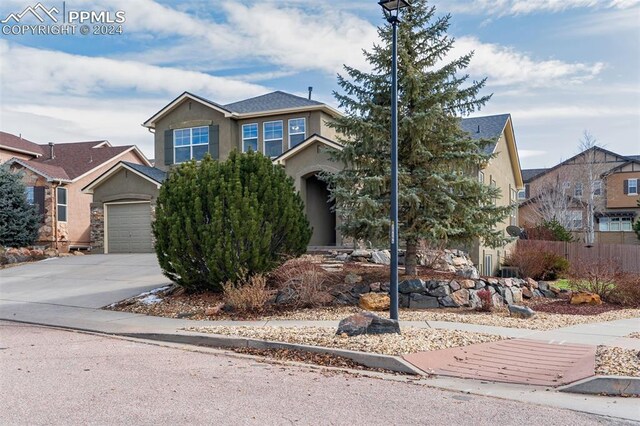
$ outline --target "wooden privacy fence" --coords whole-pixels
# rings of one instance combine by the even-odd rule
[[[616,244],[601,244],[597,243],[590,247],[586,246],[584,243],[572,242],[544,241],[533,240],[518,240],[517,244],[527,248],[555,253],[564,257],[572,264],[576,264],[579,262],[610,262],[618,266],[622,272],[636,273],[640,273],[640,245]]]

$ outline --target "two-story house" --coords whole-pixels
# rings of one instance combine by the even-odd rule
[[[71,249],[88,249],[91,243],[90,232],[90,205],[93,197],[82,192],[83,187],[110,168],[121,161],[150,165],[145,156],[134,146],[113,146],[107,141],[93,141],[89,142],[36,144],[21,137],[0,131],[0,163],[9,167],[12,171],[21,173],[23,182],[26,187],[28,201],[36,205],[42,221],[39,232],[37,244],[55,248],[65,252]]]
[[[323,103],[278,91],[225,105],[219,104],[187,92],[183,93],[142,124],[155,134],[155,167],[138,166],[121,162],[85,187],[85,192],[93,194],[92,215],[93,248],[108,253],[146,251],[152,251],[151,223],[159,189],[168,171],[175,165],[191,159],[202,159],[208,152],[214,159],[225,160],[232,150],[246,151],[250,149],[271,157],[276,164],[280,164],[291,177],[305,204],[305,211],[313,229],[310,246],[341,246],[345,243],[336,228],[339,220],[328,201],[327,185],[317,176],[323,172],[338,172],[343,165],[331,161],[330,151],[343,149],[336,139],[335,130],[327,125],[342,113]],[[485,149],[497,155],[485,168],[486,183],[501,187],[504,197],[498,203],[515,203],[515,193],[522,185],[513,129],[509,115],[463,119],[464,128],[478,138],[490,139],[495,142]],[[499,263],[501,251],[493,252],[477,244],[473,251],[476,260],[480,265],[487,256],[491,256],[489,271]]]
[[[639,198],[640,172],[640,156],[624,156],[599,147],[594,147],[579,154],[548,169],[526,169],[522,171],[526,189],[518,193],[519,205],[519,225],[526,228],[534,226],[551,217],[555,217],[581,241],[586,241],[587,225],[589,221],[589,204],[593,213],[594,242],[607,243],[636,244],[640,243],[632,229],[633,222],[640,216]]]

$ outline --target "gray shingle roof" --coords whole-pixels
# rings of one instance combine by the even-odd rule
[[[166,178],[166,172],[156,168],[134,163],[128,162],[123,162],[123,163],[137,171],[142,174],[159,183],[163,183]]]
[[[324,105],[320,102],[297,96],[280,91],[276,91],[271,93],[225,105],[224,108],[237,113],[251,113],[284,109]]]
[[[638,161],[640,161],[640,155],[629,155],[625,156],[625,157],[631,160]]]
[[[537,169],[525,169],[521,170],[522,175],[524,183],[528,183],[536,177],[544,173],[550,169],[544,168],[539,168]]]
[[[484,148],[484,151],[487,155],[493,153],[498,140],[503,131],[510,116],[509,114],[500,114],[502,115],[497,115],[478,117],[465,118],[461,120],[461,128],[470,134],[475,139],[489,139],[495,142],[490,144]]]

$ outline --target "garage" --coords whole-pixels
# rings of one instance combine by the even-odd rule
[[[121,203],[105,204],[106,228],[106,253],[144,253],[153,252],[151,218],[151,208],[149,202],[131,202],[129,203]]]

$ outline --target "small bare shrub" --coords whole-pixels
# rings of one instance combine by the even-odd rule
[[[316,258],[302,256],[304,257],[289,260],[275,270],[270,274],[270,278],[274,286],[281,290],[290,290],[294,296],[290,300],[289,304],[296,307],[315,307],[325,305],[331,302],[332,298],[329,292],[332,282],[330,274],[320,266]]]
[[[235,283],[228,281],[223,286],[223,299],[225,304],[240,312],[258,312],[264,309],[265,305],[271,299],[271,292],[267,288],[267,279],[262,275],[258,274],[250,277],[242,279]]]
[[[535,280],[553,280],[563,277],[569,269],[569,262],[563,257],[551,252],[543,250],[539,247],[517,244],[515,248],[511,251],[504,261],[504,266],[509,266],[518,267],[522,277],[529,277]]]
[[[615,287],[610,296],[610,301],[625,306],[640,307],[640,274],[635,274],[628,273],[624,274],[620,274],[616,279]]]
[[[569,276],[569,285],[573,290],[590,292],[597,294],[605,301],[610,301],[613,293],[616,288],[616,282],[623,277],[619,269],[619,266],[612,262],[599,261],[591,262],[586,262],[582,261],[574,265],[570,271]]]
[[[477,292],[477,294],[482,304],[477,308],[478,311],[487,312],[491,312],[493,309],[493,303],[492,296],[490,290],[486,289],[482,289]]]
[[[432,269],[443,261],[444,257],[444,251],[447,246],[447,241],[433,242],[423,240],[419,242],[418,249],[418,254],[421,260],[420,264],[427,267],[428,269]]]

